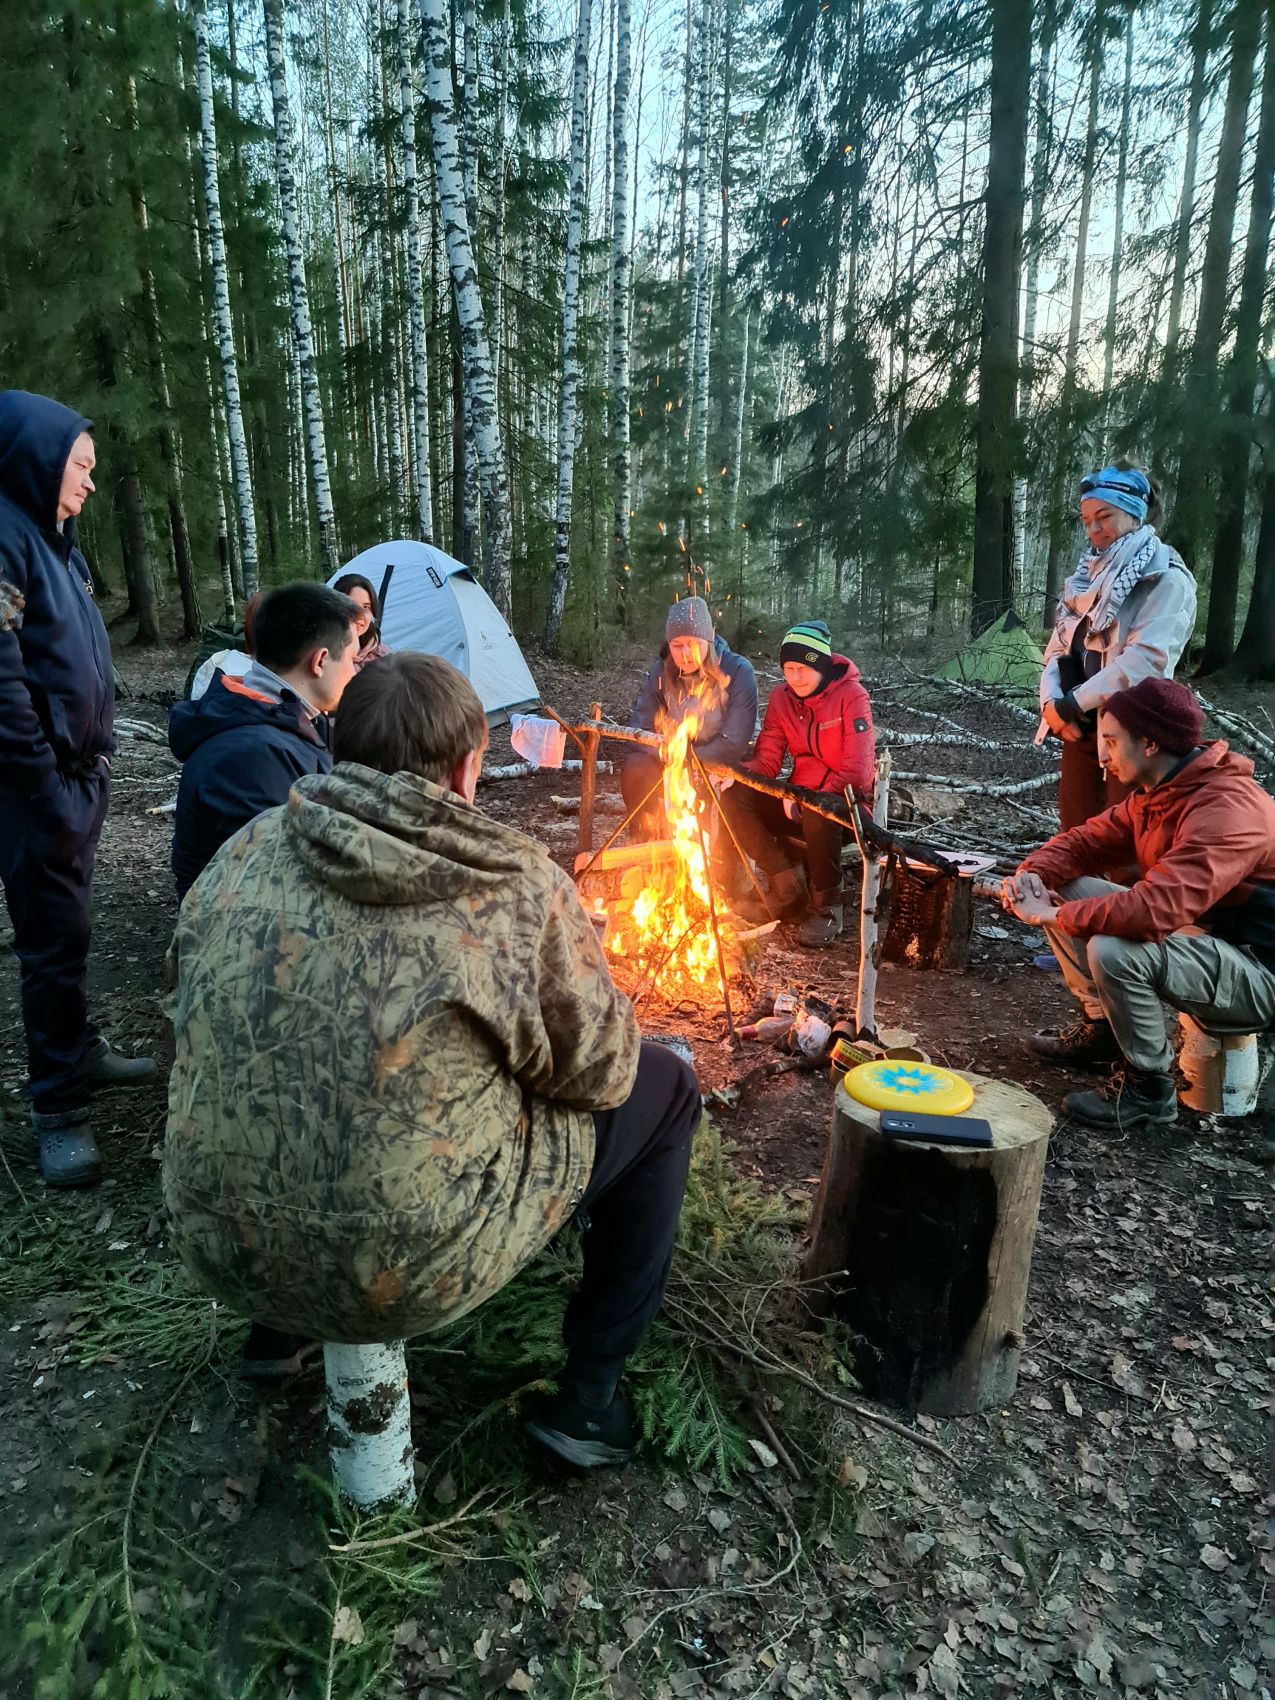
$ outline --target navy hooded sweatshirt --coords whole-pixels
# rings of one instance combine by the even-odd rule
[[[297,695],[287,690],[278,702],[218,670],[202,698],[176,704],[170,713],[169,742],[173,753],[183,764],[178,793],[171,861],[179,902],[222,844],[263,811],[286,803],[293,782],[303,774],[330,772],[332,765],[326,716],[312,717]]]
[[[19,390],[0,392],[0,577],[20,592],[26,603],[12,630],[0,630],[0,787],[27,796],[53,794],[58,774],[88,774],[114,747],[114,690],[108,636],[92,595],[88,565],[74,544],[74,520],[57,529],[57,509],[62,477],[74,443],[91,422],[58,402]]]

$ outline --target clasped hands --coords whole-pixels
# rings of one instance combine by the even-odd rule
[[[1047,701],[1042,708],[1042,717],[1052,733],[1064,741],[1078,741],[1085,737],[1081,727],[1061,715],[1052,701]]]
[[[1019,871],[1003,880],[1001,888],[1001,901],[1005,910],[1028,925],[1043,925],[1053,922],[1056,918],[1058,901],[1055,894],[1051,893],[1036,873]]]

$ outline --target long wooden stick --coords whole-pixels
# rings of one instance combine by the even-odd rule
[[[590,729],[585,734],[582,746],[583,756],[580,809],[577,842],[577,854],[589,854],[593,849],[593,819],[596,788],[597,760],[600,740],[597,731]],[[601,723],[601,705],[595,702],[591,706],[591,716],[594,723]]]
[[[766,896],[753,871],[751,861],[744,853],[725,810],[720,803],[720,799],[713,787],[704,763],[692,745],[690,753],[707,790],[711,795],[720,822],[725,827],[735,851],[761,903],[770,913],[770,907]]]
[[[696,821],[708,894],[710,917],[716,952],[729,1038],[733,1048],[738,1046],[740,1042],[734,1025],[725,960],[718,924],[715,898],[706,837],[704,832],[702,812],[697,812]]]

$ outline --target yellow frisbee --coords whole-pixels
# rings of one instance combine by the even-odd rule
[[[849,1071],[844,1078],[845,1089],[856,1100],[871,1108],[882,1110],[917,1110],[934,1115],[957,1115],[967,1110],[974,1100],[974,1089],[968,1082],[951,1071],[923,1063],[887,1058],[864,1063]]]

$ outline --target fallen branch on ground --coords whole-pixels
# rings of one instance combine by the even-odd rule
[[[130,719],[117,719],[113,722],[115,731],[118,737],[136,739],[140,741],[157,743],[168,747],[168,737],[166,732],[146,722]]]
[[[1234,738],[1244,741],[1265,761],[1275,763],[1275,742],[1250,720],[1228,711],[1220,710],[1197,692],[1197,698],[1202,708],[1223,730],[1231,733]]]
[[[564,761],[556,768],[542,767],[530,762],[517,762],[486,768],[481,773],[479,783],[504,781],[543,772],[580,772],[583,765],[579,760],[569,759]],[[612,764],[608,762],[599,762],[596,769],[600,772],[612,772]]]
[[[894,777],[901,782],[915,782],[938,788],[993,797],[1005,797],[1057,784],[1057,772],[1052,772],[1023,780],[988,785],[984,780],[958,779],[954,777],[899,771]]]

